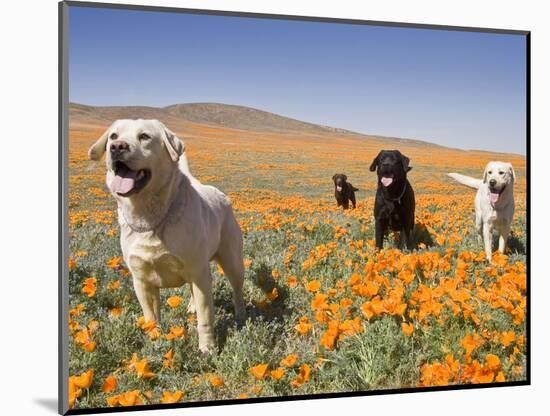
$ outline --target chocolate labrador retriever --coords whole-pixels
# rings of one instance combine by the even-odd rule
[[[388,151],[382,150],[373,161],[370,167],[370,171],[377,171],[378,179],[378,185],[374,207],[376,247],[382,250],[384,236],[388,229],[400,232],[400,248],[413,249],[412,231],[414,226],[415,210],[415,198],[413,189],[407,178],[407,173],[413,168],[409,166],[410,159],[397,150]]]
[[[351,183],[347,182],[347,176],[344,174],[335,174],[332,179],[333,179],[335,186],[335,198],[337,202],[337,207],[343,206],[344,209],[349,209],[349,201],[353,202],[351,207],[356,208],[356,203],[355,192],[360,189],[355,188]]]

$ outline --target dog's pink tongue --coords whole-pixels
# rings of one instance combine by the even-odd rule
[[[490,192],[490,200],[492,204],[494,204],[498,201],[499,197],[499,194],[497,193]]]
[[[119,169],[115,177],[111,182],[110,187],[112,191],[121,194],[125,194],[129,192],[134,188],[135,184],[136,177],[138,172],[129,169],[125,167]]]
[[[382,184],[386,187],[388,187],[393,182],[393,178],[387,177],[382,177],[381,180]]]
[[[340,192],[342,191],[342,187],[340,186],[336,186],[337,191]]]

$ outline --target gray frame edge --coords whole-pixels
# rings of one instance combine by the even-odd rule
[[[68,113],[68,90],[69,84],[68,80],[69,40],[68,26],[69,20],[69,5],[63,1],[58,3],[58,54],[58,125],[59,130],[58,147],[58,222],[58,322],[58,413],[64,415],[68,410],[68,379],[69,375],[68,356],[68,314],[69,306],[68,265],[69,247],[68,224],[68,130],[69,126]]]
[[[209,9],[188,8],[175,6],[162,6],[135,4],[104,3],[91,1],[67,0],[63,2],[69,6],[112,9],[174,13],[197,14],[219,16],[229,16],[249,18],[292,20],[315,22],[380,26],[396,27],[414,29],[420,29],[441,30],[474,32],[513,35],[526,35],[531,32],[528,30],[476,27],[430,24],[432,23],[411,23],[387,21],[382,21],[347,18],[344,17],[340,18],[317,16],[309,16],[265,13]]]

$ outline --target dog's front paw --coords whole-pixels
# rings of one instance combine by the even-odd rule
[[[196,312],[196,308],[193,299],[191,299],[188,305],[187,309],[187,313],[190,314],[195,314]]]
[[[212,347],[206,346],[202,346],[204,347],[199,347],[200,352],[204,355],[206,356],[210,355],[214,352],[214,348]]]
[[[203,335],[202,337],[200,333],[199,334],[199,351],[205,355],[209,355],[215,352],[216,346],[215,340],[213,335],[207,334]]]
[[[243,325],[247,318],[247,314],[245,309],[244,308],[236,312],[235,316],[235,320],[238,325]]]

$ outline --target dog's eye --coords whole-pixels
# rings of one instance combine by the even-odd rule
[[[492,174],[493,172],[492,171],[488,171],[488,174]]]
[[[110,139],[112,140],[116,140],[118,137],[119,136],[115,133],[113,133],[110,135]]]
[[[503,175],[505,173],[503,171],[499,171],[499,175]]]
[[[144,133],[141,133],[139,136],[139,140],[149,140],[151,138],[148,134]]]

